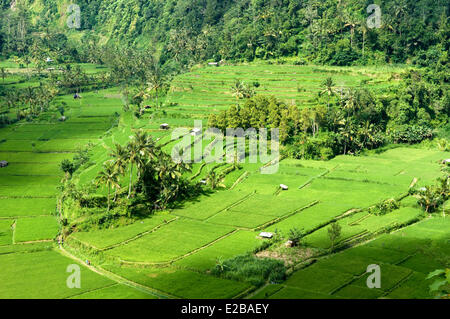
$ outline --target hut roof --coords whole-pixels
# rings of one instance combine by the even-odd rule
[[[198,128],[195,128],[191,130],[191,135],[197,135],[201,134],[202,130]]]
[[[272,238],[273,236],[273,234],[269,232],[261,232],[259,235],[260,237],[265,238]]]

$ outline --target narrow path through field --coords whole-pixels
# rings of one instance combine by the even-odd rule
[[[55,250],[63,255],[73,260],[94,272],[98,274],[114,281],[120,284],[123,284],[157,297],[161,299],[173,298],[177,298],[177,297],[157,290],[137,283],[117,275],[106,270],[100,267],[95,267],[91,265],[88,265],[83,261],[79,258],[73,255],[69,252],[63,247],[59,245],[59,249]]]
[[[304,260],[297,264],[292,266],[296,271],[307,268],[315,263],[320,260],[329,258],[335,255],[343,252],[352,248],[360,246],[365,245],[379,238],[379,235],[374,237],[366,240],[349,246],[344,249],[332,254],[327,254],[319,256],[313,256]],[[340,290],[356,281],[362,277],[367,273],[365,272],[357,275],[353,278],[338,287],[335,288],[327,294],[331,295],[330,296],[336,293]],[[406,281],[413,275],[413,270],[407,274],[401,279],[392,287],[388,290],[384,292],[380,298],[382,298],[386,296],[392,291]],[[266,283],[266,284],[255,290],[251,292],[247,295],[242,298],[246,299],[250,299],[261,291],[271,283]],[[402,231],[406,228],[410,226],[419,224],[425,222],[429,218],[425,218],[414,223],[398,229],[389,233],[392,234]],[[418,252],[415,252],[393,263],[389,263],[392,265],[399,265],[408,259],[414,256]],[[283,288],[296,288],[291,286],[286,285],[285,282],[279,285],[281,288],[276,291],[274,291],[271,295]],[[306,266],[301,267],[302,263]]]

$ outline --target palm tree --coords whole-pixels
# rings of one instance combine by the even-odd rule
[[[25,103],[27,103],[30,109],[33,110],[33,105],[35,101],[35,92],[33,88],[31,87],[27,87],[25,90],[24,95],[24,99]]]
[[[225,188],[226,187],[225,185],[221,183],[223,179],[223,177],[219,175],[218,176],[214,170],[211,170],[208,174],[206,180],[206,181],[214,191],[217,187],[221,187]]]
[[[130,198],[131,195],[132,183],[133,168],[134,164],[136,164],[140,161],[139,150],[138,145],[133,141],[131,141],[131,142],[127,144],[126,151],[127,149],[126,156],[126,161],[128,162],[129,166],[129,189],[127,198]]]
[[[6,100],[6,104],[7,104],[9,109],[10,109],[14,108],[17,102],[18,98],[17,92],[12,90],[7,90],[5,96]]]
[[[125,173],[125,169],[127,165],[127,149],[119,144],[115,142],[115,148],[111,150],[111,153],[109,154],[113,159],[113,164],[116,170],[122,175]]]
[[[364,139],[361,146],[363,147],[367,147],[368,141],[369,143],[372,139],[373,128],[373,124],[370,124],[370,121],[366,121],[365,125],[360,127],[359,130],[359,134],[363,136],[364,138]]]
[[[138,130],[133,137],[133,141],[136,145],[139,156],[141,160],[137,161],[136,163],[138,167],[138,178],[141,175],[142,167],[144,163],[144,159],[156,159],[156,153],[155,155],[156,150],[154,141],[153,141],[152,137],[142,130]]]
[[[111,162],[117,172],[121,175],[125,175],[125,170],[127,166],[127,148],[124,147],[117,143],[116,142],[114,150],[112,149],[110,154],[109,155],[113,158]],[[114,201],[116,201],[117,195],[117,190],[116,188],[114,199]]]
[[[160,90],[164,87],[167,81],[167,79],[166,75],[162,71],[159,59],[155,58],[152,58],[150,65],[148,69],[150,73],[150,74],[147,78],[147,91],[150,92],[154,91],[155,95],[155,102],[157,107],[159,106],[158,103],[159,94]]]
[[[347,15],[346,13],[346,17],[347,23],[343,26],[346,27],[350,27],[350,32],[351,38],[350,36],[351,46],[352,51],[353,49],[353,41],[354,37],[355,29],[360,23],[356,17],[348,13]]]
[[[1,67],[0,69],[0,73],[3,81],[4,82],[7,75],[9,73],[5,67]]]
[[[447,140],[447,139],[442,138],[444,139],[439,139],[437,142],[438,149],[441,151],[447,151],[449,149],[449,145],[450,146],[448,141]]]
[[[244,98],[246,89],[245,85],[242,81],[238,80],[236,80],[234,84],[231,88],[231,91],[234,98],[235,96],[237,100]]]
[[[149,93],[148,93],[146,88],[141,88],[137,90],[132,98],[132,103],[136,105],[139,109],[140,116],[141,115],[142,115],[144,111],[144,110],[142,107],[142,103],[150,97]]]
[[[112,163],[107,161],[104,165],[104,167],[103,171],[99,172],[99,173],[96,178],[96,185],[98,186],[103,185],[107,186],[108,190],[108,212],[110,209],[110,198],[111,188],[117,189],[120,188],[119,181],[119,174]]]
[[[335,94],[334,84],[335,86],[335,84],[332,78],[330,77],[329,77],[323,82],[324,88],[320,93],[321,94],[325,94],[325,92],[328,96],[327,109],[329,109],[330,100],[331,96]]]
[[[442,197],[440,193],[435,191],[432,187],[427,186],[424,191],[422,191],[418,194],[419,200],[418,199],[418,204],[424,208],[426,213],[431,214],[439,205],[442,199]]]
[[[125,150],[120,150],[121,155],[120,156],[122,159],[119,161],[128,162],[130,168],[129,169],[130,177],[129,182],[129,186],[128,199],[131,195],[132,183],[133,166],[136,165],[137,167],[137,175],[139,180],[146,163],[151,159],[155,159],[157,156],[158,148],[156,147],[152,137],[142,130],[138,130],[132,138],[132,139],[127,145]],[[116,145],[116,153],[118,151]]]
[[[356,107],[356,103],[355,94],[354,90],[350,89],[348,89],[345,96],[345,101],[344,108],[346,109],[347,117],[349,117],[351,112],[355,113]]]
[[[368,31],[368,27],[366,22],[365,21],[361,21],[359,25],[359,29],[361,30],[362,34],[362,56],[364,59],[365,55],[365,48],[366,36]]]
[[[227,268],[229,267],[225,264],[225,262],[221,256],[220,257],[216,258],[216,266],[219,271],[220,269],[220,272],[222,272]]]
[[[339,129],[339,131],[344,140],[344,155],[346,155],[348,150],[348,148],[353,140],[354,135],[355,131],[354,130],[354,126],[352,122],[344,119],[341,124],[345,125]]]

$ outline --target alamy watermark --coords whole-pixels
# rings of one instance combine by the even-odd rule
[[[366,281],[367,287],[370,289],[377,288],[381,288],[381,269],[379,265],[375,264],[372,264],[368,266],[366,271],[367,273],[371,273],[368,277]]]
[[[72,264],[67,266],[66,272],[71,273],[71,274],[67,277],[66,284],[69,289],[77,288],[81,288],[81,270],[79,265],[75,264]]]
[[[250,163],[260,163],[264,164],[261,170],[261,174],[274,174],[278,171],[280,155],[279,142],[279,128],[274,128],[269,131],[265,128],[258,129],[250,128],[245,130],[242,128],[227,128],[225,135],[219,128],[208,128],[203,135],[202,122],[197,120],[194,125],[195,129],[191,130],[184,128],[177,128],[172,131],[172,140],[180,140],[172,149],[171,155],[174,162],[179,163],[199,163],[203,162],[208,163],[243,163],[247,160]],[[212,141],[203,149],[203,140]],[[194,141],[191,140],[194,135]]]
[[[71,29],[80,29],[81,27],[81,10],[78,4],[70,4],[67,8],[66,14],[68,15],[67,20],[67,26]]]
[[[380,6],[375,4],[370,4],[367,8],[367,13],[370,14],[367,20],[367,27],[371,29],[376,28],[381,28],[382,25],[381,20],[381,15],[382,15]]]

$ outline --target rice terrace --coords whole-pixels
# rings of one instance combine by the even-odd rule
[[[66,27],[69,1],[53,1],[57,9],[51,10],[48,2],[26,0],[1,5],[0,42],[0,299],[415,299],[450,298],[450,221],[449,190],[450,156],[448,40],[449,28],[447,14],[431,1],[422,1],[401,10],[415,20],[422,7],[429,11],[427,32],[420,33],[422,49],[412,47],[407,24],[391,21],[393,32],[387,27],[368,29],[347,25],[333,9],[354,12],[356,21],[366,16],[364,1],[321,2],[284,0],[280,7],[248,1],[202,1],[202,19],[183,7],[184,1],[152,2],[151,10],[133,2],[142,17],[174,15],[174,21],[147,22],[137,19],[137,30],[122,31],[130,23],[102,15],[124,9],[112,1],[80,1],[81,27]],[[268,129],[267,145],[271,160],[250,160],[252,149],[248,137],[232,137],[225,144],[217,137],[228,129]],[[331,19],[325,11],[335,15],[335,27],[318,35],[308,23]],[[155,47],[145,47],[145,30],[155,30]],[[398,1],[381,1],[389,15]],[[188,155],[191,161],[173,161],[174,153]],[[215,155],[215,161],[205,161],[198,153]],[[292,25],[281,24],[276,15],[284,16]],[[229,151],[244,145],[242,156]],[[213,128],[220,134],[212,138],[207,131]],[[21,21],[28,27],[23,35],[19,29]],[[269,38],[267,29],[281,30]],[[246,24],[255,11],[259,18]],[[216,14],[207,15],[213,2]],[[14,27],[9,35],[6,21]],[[260,157],[264,146],[257,144]]]

